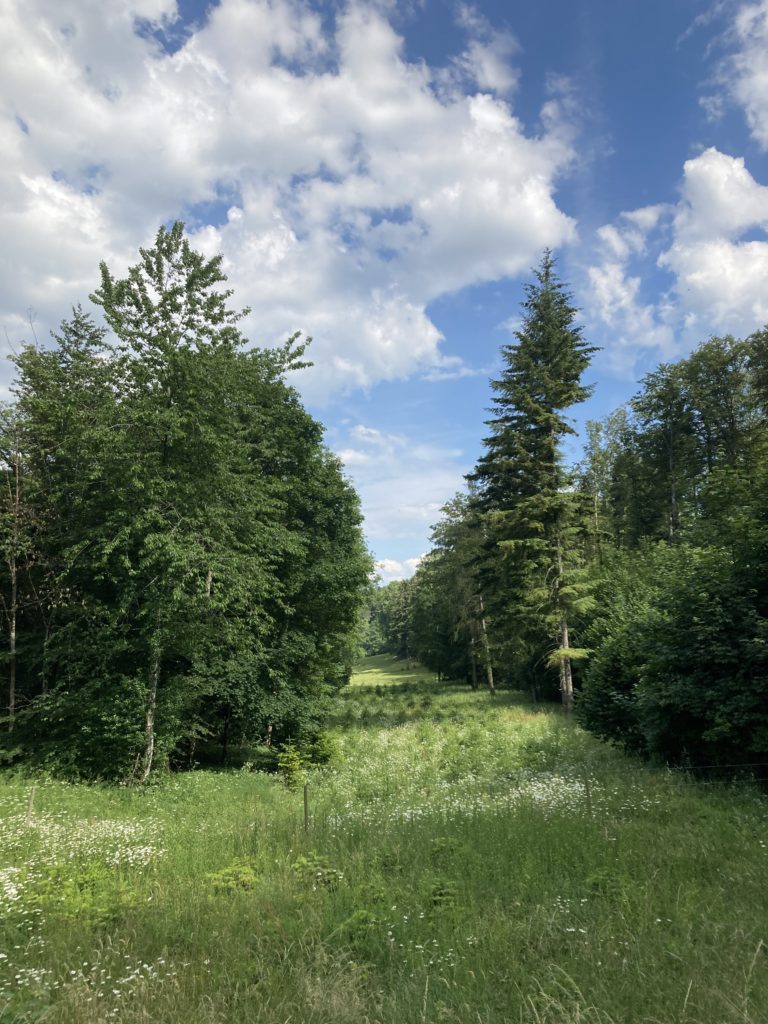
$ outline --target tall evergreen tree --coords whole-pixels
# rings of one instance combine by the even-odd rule
[[[554,256],[546,250],[533,282],[527,286],[522,327],[516,332],[516,343],[502,347],[504,371],[492,384],[495,401],[485,450],[472,477],[479,487],[478,501],[488,524],[484,575],[490,579],[492,633],[497,645],[513,654],[542,655],[549,664],[558,667],[561,698],[568,711],[573,701],[572,660],[584,653],[571,645],[571,619],[589,606],[579,554],[580,498],[570,488],[570,477],[562,461],[562,439],[575,432],[565,414],[569,408],[587,398],[592,390],[580,382],[595,349],[585,341],[566,287],[556,276]]]

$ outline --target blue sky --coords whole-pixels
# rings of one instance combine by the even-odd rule
[[[0,320],[11,345],[30,337],[29,311],[41,339],[96,285],[99,259],[124,269],[161,224],[182,217],[200,250],[222,254],[238,301],[254,308],[246,329],[255,344],[275,344],[297,329],[312,335],[315,367],[295,380],[362,495],[368,540],[387,579],[409,574],[428,545],[429,529],[479,455],[499,348],[512,338],[525,282],[545,246],[554,248],[590,341],[602,347],[588,374],[595,396],[575,413],[577,424],[605,414],[632,395],[645,371],[684,354],[713,333],[745,335],[768,321],[768,0],[647,0],[643,4],[598,0],[544,0],[537,4],[440,0],[321,2],[317,0],[0,0],[0,31],[6,44],[0,75]]]

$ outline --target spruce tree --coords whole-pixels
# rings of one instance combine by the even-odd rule
[[[578,556],[580,524],[579,497],[572,489],[562,456],[563,439],[574,432],[565,411],[588,397],[592,389],[580,382],[595,349],[584,340],[570,296],[556,274],[553,254],[547,249],[535,274],[535,282],[527,285],[523,322],[516,334],[516,342],[503,347],[504,372],[492,384],[495,400],[484,452],[472,477],[478,488],[478,502],[485,519],[485,555],[483,568],[489,600],[491,636],[507,665],[515,659],[542,660],[558,668],[561,698],[568,711],[573,703],[572,660],[584,654],[570,643],[570,619],[588,609],[590,600],[585,583],[585,571]]]

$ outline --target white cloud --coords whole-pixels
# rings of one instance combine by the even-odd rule
[[[465,76],[481,90],[488,90],[502,94],[511,92],[518,85],[519,75],[511,60],[519,53],[519,45],[511,32],[504,30],[495,30],[486,17],[473,5],[462,3],[457,8],[457,21],[470,35],[469,45],[465,51],[454,63],[454,69],[459,72],[459,79]]]
[[[714,149],[709,149],[694,159],[686,162],[680,200],[674,217],[672,246],[659,257],[659,264],[674,272],[676,296],[688,327],[701,333],[728,332],[744,335],[768,322],[768,293],[764,284],[768,278],[768,238],[741,238],[746,232],[768,233],[768,187],[758,184],[746,169],[744,159],[731,157]]]
[[[629,274],[626,265],[620,260],[609,258],[588,269],[589,293],[588,306],[596,321],[603,324],[598,342],[604,344],[606,360],[612,371],[623,376],[634,376],[638,363],[647,352],[653,352],[656,358],[671,358],[678,352],[674,326],[665,320],[663,307],[643,302],[640,296],[642,277]]]
[[[404,58],[401,40],[378,7],[354,2],[339,14],[331,33],[311,6],[298,0],[221,0],[205,27],[192,31],[183,46],[170,56],[150,34],[136,35],[136,16],[166,28],[177,18],[175,0],[5,0],[0,8],[0,32],[10,43],[0,66],[0,142],[2,146],[0,232],[8,242],[0,255],[0,316],[16,338],[27,307],[37,309],[42,325],[53,326],[96,285],[98,260],[123,268],[161,223],[185,213],[199,248],[223,254],[238,301],[255,309],[248,328],[256,343],[274,343],[299,328],[314,335],[313,370],[305,387],[316,397],[422,371],[434,379],[463,373],[461,362],[441,352],[442,336],[425,311],[429,303],[452,290],[526,271],[544,246],[559,246],[574,237],[574,223],[555,205],[555,182],[574,157],[567,114],[550,100],[540,134],[527,136],[502,94],[514,83],[512,38],[470,25],[465,60],[477,83],[473,94],[441,91],[439,71]],[[211,223],[207,203],[222,209]]]
[[[366,452],[351,448],[346,448],[337,452],[338,456],[347,467],[368,464],[371,460],[371,456]]]
[[[633,376],[638,363],[648,351],[660,358],[670,358],[676,351],[675,331],[669,320],[667,307],[642,300],[642,277],[630,269],[631,263],[647,253],[648,239],[668,210],[658,205],[622,213],[614,223],[603,226],[596,231],[600,260],[587,268],[586,311],[595,325],[596,341],[605,347],[603,357],[612,371],[623,376]]]
[[[712,333],[731,333],[743,337],[768,322],[768,187],[755,180],[742,159],[710,147],[684,163],[679,200],[674,206],[655,205],[626,213],[597,231],[599,258],[587,271],[589,288],[586,306],[603,329],[598,329],[609,362],[616,369],[631,374],[644,353],[654,353],[657,358],[669,358],[686,351]],[[716,93],[703,96],[700,102],[712,121],[720,120],[729,101],[743,108],[752,136],[763,149],[768,149],[768,0],[734,4],[718,3],[694,21],[690,29],[726,16],[730,22],[721,40],[728,52],[715,71]],[[643,284],[658,274],[657,268],[668,274],[665,291],[656,302],[643,301]]]
[[[394,559],[386,559],[376,562],[375,567],[378,574],[384,584],[398,580],[409,578],[414,574],[424,555],[399,561]]]
[[[764,149],[768,149],[768,0],[759,0],[759,2],[745,4],[739,7],[733,20],[730,35],[733,52],[722,69],[722,77],[733,99],[743,107],[752,135]]]
[[[426,546],[430,530],[440,517],[440,510],[448,498],[462,486],[464,474],[471,468],[463,463],[461,450],[433,444],[427,439],[415,439],[399,433],[388,433],[360,423],[347,428],[345,435],[335,437],[335,448],[361,497],[368,539],[376,549],[392,547],[420,536],[420,546]]]
[[[675,206],[654,206],[624,213],[613,223],[599,228],[600,260],[588,268],[589,291],[587,304],[596,321],[602,323],[608,360],[616,370],[631,373],[644,352],[654,352],[658,358],[672,358],[713,333],[731,333],[744,337],[768,321],[768,237],[754,237],[768,234],[768,188],[755,181],[742,160],[710,148],[684,164],[679,201]],[[642,302],[643,274],[653,273],[649,261],[672,274],[668,290],[655,302]]]
[[[686,162],[681,190],[682,196],[675,219],[675,234],[683,244],[694,245],[700,241],[716,238],[735,239],[752,227],[768,228],[768,188],[757,183],[746,168],[744,159],[732,157],[710,147],[697,157]]]
[[[621,214],[622,219],[632,225],[636,226],[642,233],[646,234],[656,227],[664,213],[669,208],[662,204],[656,204],[629,211]]]

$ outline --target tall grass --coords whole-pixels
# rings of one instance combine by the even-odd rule
[[[144,792],[8,778],[0,787],[0,1021],[90,1024],[103,1021],[306,1024],[470,1024],[764,1024],[768,1019],[768,828],[768,805],[750,784],[692,781],[681,774],[645,770],[591,739],[553,710],[540,710],[520,695],[473,693],[382,657],[367,660],[340,701],[334,731],[341,752],[333,765],[310,773],[310,828],[304,832],[302,791],[289,789],[277,778],[249,772],[187,774]]]

